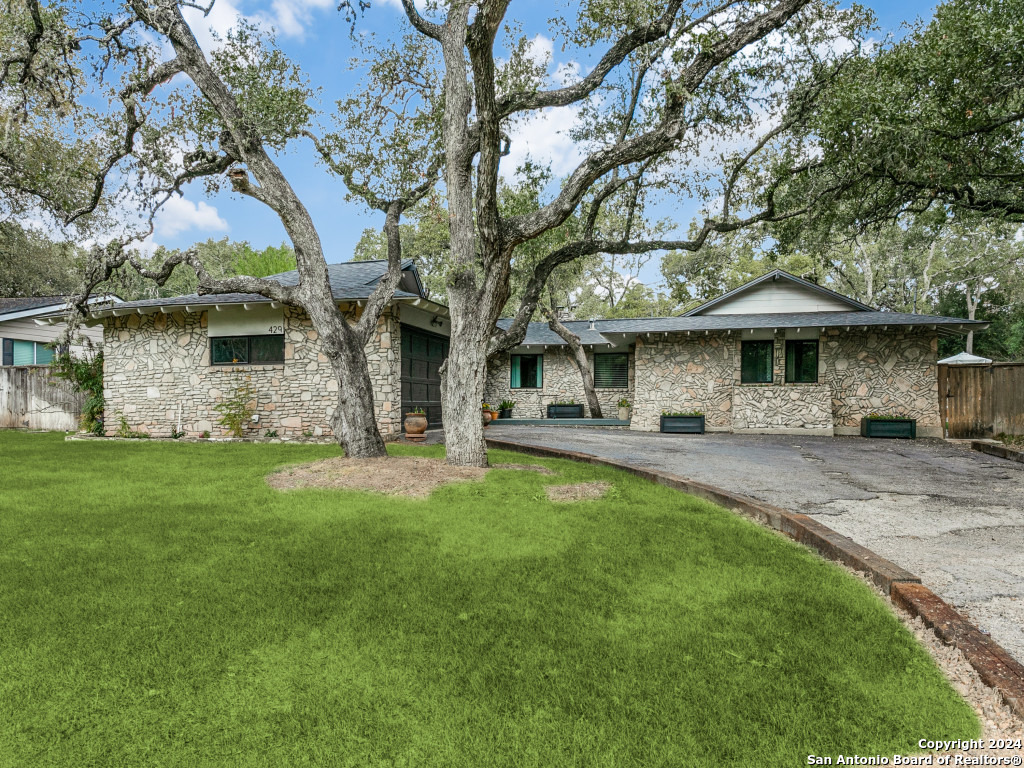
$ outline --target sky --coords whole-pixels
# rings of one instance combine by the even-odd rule
[[[354,53],[346,26],[336,8],[337,0],[218,0],[205,20],[196,13],[190,20],[201,44],[208,50],[215,44],[209,28],[222,34],[243,15],[275,30],[278,44],[307,74],[312,84],[322,88],[322,108],[329,109],[335,100],[357,87],[360,74],[349,67]],[[200,183],[187,187],[184,197],[171,200],[157,217],[155,234],[148,246],[162,245],[172,248],[183,248],[212,237],[247,241],[257,249],[286,241],[284,229],[269,210],[256,201],[227,192],[208,199]],[[356,202],[346,202],[344,184],[318,164],[308,143],[295,143],[295,147],[277,159],[315,221],[329,262],[349,261],[364,229],[382,227],[384,215]],[[534,157],[549,160],[556,175],[567,174],[579,156],[571,140],[564,133],[565,121],[553,115],[542,115],[512,136],[512,156],[505,161],[509,169],[528,152]],[[895,2],[869,0],[861,3],[875,11],[882,34],[891,33],[899,37],[902,22],[931,16],[935,4],[926,0]],[[552,1],[517,0],[510,5],[509,16],[522,22],[523,29],[541,50],[551,47],[548,18],[554,12]],[[387,37],[404,28],[400,0],[374,0],[359,22],[361,28]],[[676,200],[662,203],[655,215],[677,221],[682,235],[699,209],[695,200]],[[655,258],[641,271],[640,280],[656,287],[660,280],[659,258]],[[559,66],[573,65],[560,50],[552,47],[552,75]]]

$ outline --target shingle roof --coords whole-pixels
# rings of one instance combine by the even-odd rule
[[[56,296],[18,297],[4,298],[0,298],[0,315],[17,312],[65,304],[69,298],[64,295],[58,295]]]
[[[565,321],[564,325],[578,335],[584,345],[614,343],[616,334],[632,334],[674,332],[692,332],[778,328],[848,327],[852,328],[896,326],[931,326],[948,333],[960,333],[960,327],[978,330],[988,326],[986,322],[946,317],[903,313],[872,311],[854,311],[850,312],[832,312],[712,315],[594,320],[594,330],[589,330],[589,321]],[[547,323],[536,322],[530,324],[523,344],[557,346],[566,343],[549,329]],[[507,328],[512,320],[499,320],[499,327]]]
[[[333,295],[336,300],[355,300],[368,298],[387,270],[387,262],[383,260],[328,264],[327,269]],[[133,301],[120,304],[117,309],[125,309],[172,305],[200,305],[257,303],[270,302],[268,298],[255,294],[230,293],[205,295],[192,294],[181,296]],[[293,286],[299,283],[298,270],[293,270],[266,277],[285,286]],[[419,298],[421,294],[399,289],[395,291],[395,298]],[[402,268],[412,274],[418,285],[418,277],[413,262],[410,258],[403,263]]]

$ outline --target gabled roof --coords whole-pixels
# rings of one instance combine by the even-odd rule
[[[67,295],[57,295],[53,296],[19,297],[0,298],[0,322],[66,312],[69,302],[74,297]],[[111,303],[121,303],[121,299],[113,294],[92,296],[88,300],[88,304]]]
[[[770,282],[774,282],[782,279],[793,283],[804,289],[812,291],[847,305],[854,311],[875,311],[873,308],[848,297],[780,269],[776,269],[744,284],[681,315],[685,317],[700,315],[707,310],[727,302],[751,290]]]
[[[993,362],[991,359],[970,354],[966,352],[962,352],[955,355],[938,361],[939,364],[965,365],[972,364],[987,364]]]
[[[335,301],[355,301],[369,298],[379,281],[387,272],[387,260],[352,261],[327,265],[328,277]],[[118,310],[179,306],[197,306],[271,303],[269,298],[256,294],[230,293],[205,295],[193,294],[181,296],[125,302],[118,306]],[[395,299],[426,299],[425,292],[413,259],[407,259],[402,263],[403,278],[395,292]],[[284,286],[296,286],[299,282],[298,270],[293,270],[266,277]]]

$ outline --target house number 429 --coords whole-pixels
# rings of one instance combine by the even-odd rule
[[[271,325],[269,328],[269,332],[273,334],[279,334],[283,333],[283,325]]]

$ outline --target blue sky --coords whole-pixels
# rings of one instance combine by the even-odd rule
[[[336,9],[337,0],[218,0],[209,18],[193,23],[201,43],[212,45],[203,27],[212,26],[222,32],[244,14],[276,29],[279,44],[301,67],[313,84],[322,87],[324,108],[356,86],[359,74],[350,70],[349,61],[353,54],[347,28]],[[257,248],[285,241],[283,226],[261,204],[226,193],[207,199],[200,185],[194,183],[183,199],[173,201],[158,218],[154,242],[169,247],[184,247],[211,237],[248,241]],[[384,216],[356,203],[346,203],[344,184],[317,165],[309,147],[298,144],[279,160],[286,174],[315,219],[329,262],[349,260],[364,228],[382,226]],[[514,137],[513,152],[547,155],[557,171],[567,171],[575,158],[571,141],[558,131],[557,121],[549,120],[535,123],[525,135]],[[930,17],[935,3],[916,0],[897,3],[870,0],[863,4],[875,11],[882,31],[897,34],[903,21]],[[546,19],[555,12],[552,1],[518,0],[511,4],[509,16],[521,21],[526,35],[550,34]],[[363,15],[359,27],[387,36],[399,29],[403,18],[398,0],[374,0],[372,8]],[[683,233],[698,207],[687,199],[661,205],[656,214],[677,220]],[[661,277],[656,258],[640,274],[644,282],[655,285]],[[555,65],[566,57],[557,48],[552,52]]]

